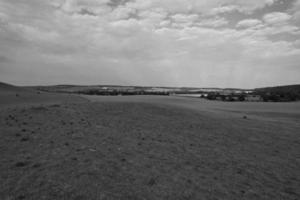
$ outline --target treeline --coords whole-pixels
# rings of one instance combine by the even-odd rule
[[[261,88],[255,89],[254,93],[261,96],[264,102],[265,101],[281,102],[294,101],[299,101],[300,99],[300,85],[291,85],[287,86],[279,86],[275,87]]]
[[[244,94],[233,94],[223,95],[218,93],[212,92],[210,92],[206,97],[209,100],[213,100],[228,101],[244,101],[246,100],[246,96],[248,95]],[[204,97],[206,96],[201,96],[202,98],[206,98]]]

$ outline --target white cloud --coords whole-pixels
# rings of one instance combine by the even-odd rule
[[[162,21],[161,21],[159,25],[161,26],[159,27],[167,27],[171,25],[171,21],[169,20],[164,20]]]
[[[216,18],[211,18],[202,20],[201,19],[199,23],[197,23],[198,26],[202,26],[215,27],[221,27],[227,25],[229,23],[228,20],[224,19],[226,18],[220,17],[214,17]]]
[[[196,14],[188,15],[182,14],[176,14],[170,17],[177,23],[185,23],[197,21],[196,20],[200,17]]]
[[[171,18],[173,22],[173,26],[176,27],[181,27],[192,26],[196,21],[199,17],[197,14],[189,14],[191,15],[183,14],[176,14],[170,17]]]
[[[296,12],[293,14],[293,19],[296,21],[300,21],[300,10]]]
[[[153,26],[151,27],[157,26],[164,20],[166,20],[167,14],[164,10],[158,9],[155,10],[147,11],[147,10],[139,12],[138,16],[142,19],[139,20],[144,21],[145,26],[147,23],[148,25],[149,26]]]
[[[214,8],[211,9],[210,14],[214,15],[219,14],[225,13],[229,13],[236,10],[239,10],[239,6],[235,5],[229,5],[231,6],[226,5],[228,6],[221,6]]]
[[[139,21],[135,19],[129,19],[125,20],[121,20],[112,22],[111,25],[114,29],[115,27],[115,33],[121,34],[122,33],[127,33],[124,35],[130,35],[135,32],[137,32],[140,27],[140,21]]]
[[[9,19],[8,18],[8,17],[5,13],[1,12],[0,13],[0,22],[2,22]]]
[[[8,33],[17,34],[25,40],[32,42],[45,42],[49,43],[50,42],[54,42],[60,37],[58,33],[54,31],[49,31],[40,29],[37,27],[35,27],[23,24],[15,23],[6,23],[4,27],[2,28]]]
[[[249,28],[253,27],[251,28],[258,26],[258,25],[262,25],[262,21],[261,21],[257,19],[244,19],[246,20],[239,21],[236,26],[236,27],[241,28]]]
[[[296,8],[300,7],[300,0],[295,0],[294,3],[294,8],[298,9]]]
[[[131,14],[132,15],[135,14],[136,10],[128,7],[122,6],[120,7],[119,7],[113,10],[111,14],[109,15],[111,15],[113,20],[117,20],[129,18]]]
[[[230,12],[234,10],[238,10],[242,12],[250,13],[257,9],[265,7],[266,5],[270,5],[275,2],[272,0],[239,0],[241,1],[233,0],[211,0],[207,1],[191,0],[162,0],[164,1],[158,0],[136,0],[136,1],[128,3],[128,6],[135,8],[139,10],[148,10],[154,8],[162,8],[171,13],[187,13],[194,12],[206,14],[215,14],[227,12]]]
[[[286,13],[280,12],[271,12],[273,13],[269,13],[265,15],[264,16],[263,18],[266,23],[275,25],[278,24],[286,23],[288,21],[292,18],[292,16]]]
[[[60,6],[62,10],[68,13],[73,13],[80,12],[84,10],[96,15],[103,15],[109,13],[111,10],[107,4],[110,1],[108,0],[65,0]]]

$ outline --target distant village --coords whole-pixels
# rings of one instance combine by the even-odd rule
[[[281,102],[296,101],[300,99],[299,85],[291,86],[276,87],[270,88],[263,88],[250,90],[240,89],[233,89],[211,88],[192,88],[182,87],[178,88],[174,87],[152,87],[130,86],[87,86],[65,85],[59,85],[55,86],[40,86],[34,87],[42,91],[52,92],[73,93],[89,95],[119,96],[132,95],[163,95],[188,97],[197,98],[202,98],[210,100],[219,101],[230,101],[228,102],[237,101],[260,102],[260,101],[271,102]]]

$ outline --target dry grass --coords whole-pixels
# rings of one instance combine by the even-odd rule
[[[276,117],[277,113],[284,113],[285,110],[264,116],[259,110],[246,111],[241,108],[220,107],[190,99],[170,97],[132,97],[128,98],[112,97],[100,97],[92,102],[81,101],[62,103],[44,103],[2,107],[0,115],[0,199],[150,199],[294,199],[300,199],[300,182],[299,178],[300,158],[299,121],[295,115]]]

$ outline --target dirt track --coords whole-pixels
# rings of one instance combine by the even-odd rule
[[[80,101],[77,96],[75,101],[62,99],[52,102],[39,101],[39,103],[2,106],[0,117],[0,199],[165,199],[300,199],[299,189],[300,148],[298,105],[286,104],[267,111],[269,105],[263,107],[258,104],[245,105],[231,104],[224,105],[213,102],[200,102],[196,99],[190,99],[171,97],[147,97],[91,97],[92,102]]]

